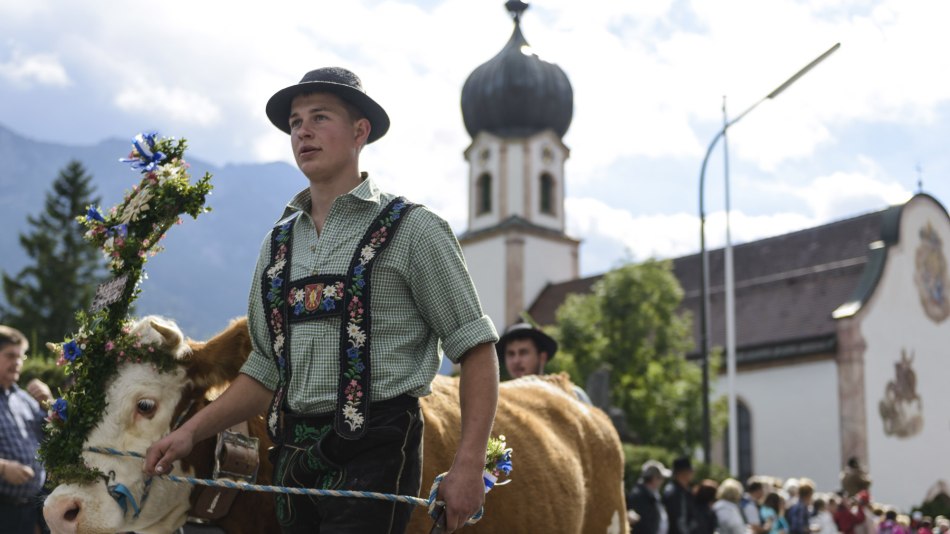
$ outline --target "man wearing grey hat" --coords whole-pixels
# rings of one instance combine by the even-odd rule
[[[641,474],[637,484],[627,496],[627,509],[639,516],[639,520],[631,526],[631,534],[669,534],[669,519],[665,508],[661,500],[659,491],[665,479],[670,478],[671,472],[660,461],[650,459],[643,463],[641,470]]]
[[[322,68],[307,73],[300,82],[276,92],[267,103],[266,114],[275,127],[289,135],[294,158],[309,185],[293,198],[263,242],[249,297],[248,322],[253,350],[237,379],[219,399],[148,450],[145,471],[160,474],[196,442],[266,410],[268,429],[276,445],[274,481],[276,485],[417,495],[421,486],[422,419],[417,398],[427,394],[440,364],[439,348],[462,368],[459,388],[463,425],[454,462],[440,486],[438,499],[445,502],[446,533],[454,531],[479,510],[484,501],[483,468],[497,401],[498,367],[494,347],[498,335],[482,309],[450,225],[429,210],[381,190],[358,165],[363,147],[380,139],[391,125],[385,110],[364,91],[359,77],[344,68]],[[277,495],[277,516],[284,533],[405,532],[412,506],[371,499],[310,497]]]

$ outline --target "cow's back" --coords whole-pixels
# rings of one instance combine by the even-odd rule
[[[543,377],[528,377],[500,384],[499,403],[492,434],[505,436],[512,451],[513,468],[511,483],[494,489],[486,496],[485,515],[475,526],[466,528],[466,532],[544,533],[553,532],[568,534],[626,532],[622,485],[623,461],[619,438],[608,418],[598,409],[578,402],[565,375]],[[433,384],[433,394],[421,400],[425,421],[423,481],[423,494],[436,475],[449,469],[458,445],[460,422],[457,380],[438,376]],[[415,511],[409,532],[429,532],[432,523],[420,508]]]

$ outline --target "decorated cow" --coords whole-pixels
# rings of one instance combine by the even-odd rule
[[[56,487],[45,503],[44,514],[54,533],[105,533],[134,531],[142,534],[174,532],[191,515],[203,515],[213,503],[218,518],[209,519],[228,534],[278,532],[272,494],[253,492],[218,495],[216,488],[194,487],[162,477],[145,478],[140,457],[115,454],[119,452],[143,452],[150,444],[208,403],[238,372],[251,348],[245,321],[240,319],[206,343],[187,341],[173,322],[148,316],[135,323],[130,334],[147,346],[156,346],[173,356],[178,365],[165,371],[149,363],[126,362],[106,387],[106,411],[85,442],[81,459],[104,476],[84,484],[70,483]],[[503,434],[514,451],[510,484],[492,490],[486,497],[484,517],[465,532],[549,533],[627,533],[622,485],[623,461],[618,436],[602,411],[578,402],[565,375],[520,379],[502,384],[493,435]],[[457,379],[437,377],[431,394],[421,400],[425,419],[423,486],[450,467],[459,438],[460,416]],[[216,461],[222,463],[220,448],[215,438],[197,444],[191,454],[175,466],[172,473],[210,479]],[[257,484],[270,485],[271,466],[266,455],[268,445],[261,417],[248,422],[247,435],[262,440],[257,451]],[[432,523],[420,506],[415,512],[408,532],[429,532]],[[226,513],[221,507],[234,499]]]

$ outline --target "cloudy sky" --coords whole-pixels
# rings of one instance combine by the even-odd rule
[[[722,124],[723,97],[730,117],[738,115],[836,42],[842,47],[774,100],[767,100],[729,130],[732,241],[743,242],[881,209],[923,190],[945,203],[950,199],[950,32],[945,31],[950,5],[924,0],[650,0],[534,1],[522,20],[524,33],[537,55],[564,68],[574,88],[574,120],[564,140],[572,150],[567,169],[568,233],[582,239],[582,274],[598,274],[625,258],[670,257],[698,251],[698,180],[703,154]],[[385,188],[428,204],[464,232],[467,168],[461,152],[471,143],[462,123],[458,96],[469,73],[501,50],[513,28],[501,0],[217,1],[166,0],[159,2],[0,0],[0,124],[37,140],[87,145],[149,129],[190,139],[191,155],[218,164],[291,159],[288,138],[267,122],[263,104],[274,91],[297,81],[308,69],[330,65],[348,66],[361,76],[368,92],[387,109],[394,123],[387,137],[364,152],[362,163]],[[725,242],[725,190],[721,143],[710,160],[707,178],[708,243],[717,247]]]

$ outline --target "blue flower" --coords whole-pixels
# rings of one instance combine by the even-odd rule
[[[361,265],[357,265],[354,269],[354,274],[358,276],[363,274],[364,270],[364,265],[360,264]]]
[[[363,288],[365,285],[365,280],[362,278],[361,278],[356,281],[356,285],[360,288]]]
[[[86,216],[87,220],[93,221],[105,222],[105,220],[100,213],[96,207],[90,206],[88,209]]]
[[[365,366],[363,362],[358,361],[354,366],[354,368],[357,372],[362,373],[365,368]]]
[[[281,287],[282,283],[282,281],[281,277],[277,276],[276,276],[272,279],[271,283],[271,287],[273,288],[277,288]]]
[[[279,368],[283,369],[286,365],[286,361],[284,357],[283,356],[279,356],[281,357],[278,357],[278,364]]]
[[[395,212],[391,215],[391,219],[394,221],[398,220],[400,217],[400,212]]]
[[[394,203],[392,210],[397,213],[401,211],[405,206],[405,202],[399,202],[395,204]]]
[[[356,359],[360,356],[358,348],[354,347],[350,347],[347,351],[346,353],[349,359]]]
[[[120,162],[131,163],[133,168],[141,171],[150,172],[166,157],[164,153],[155,150],[155,145],[157,134],[156,132],[139,134],[132,140],[133,150],[129,158],[121,158]]]
[[[75,340],[71,340],[71,341],[63,346],[64,358],[68,361],[72,362],[78,357],[82,355],[82,350],[79,346]]]
[[[322,301],[322,305],[321,306],[325,311],[329,311],[335,309],[336,305],[335,302],[332,298],[328,297]]]
[[[303,302],[297,302],[294,307],[294,311],[295,315],[299,315],[303,312],[304,306]]]
[[[117,236],[123,238],[127,237],[128,233],[128,225],[123,223],[124,224],[117,225],[110,228],[108,232],[110,236]]]
[[[510,473],[512,469],[511,454],[511,450],[507,450],[504,454],[496,463],[496,469],[500,470],[506,474],[506,475]]]
[[[62,398],[58,398],[52,405],[52,411],[61,419],[65,422],[67,419],[67,414],[68,408],[66,400]]]

